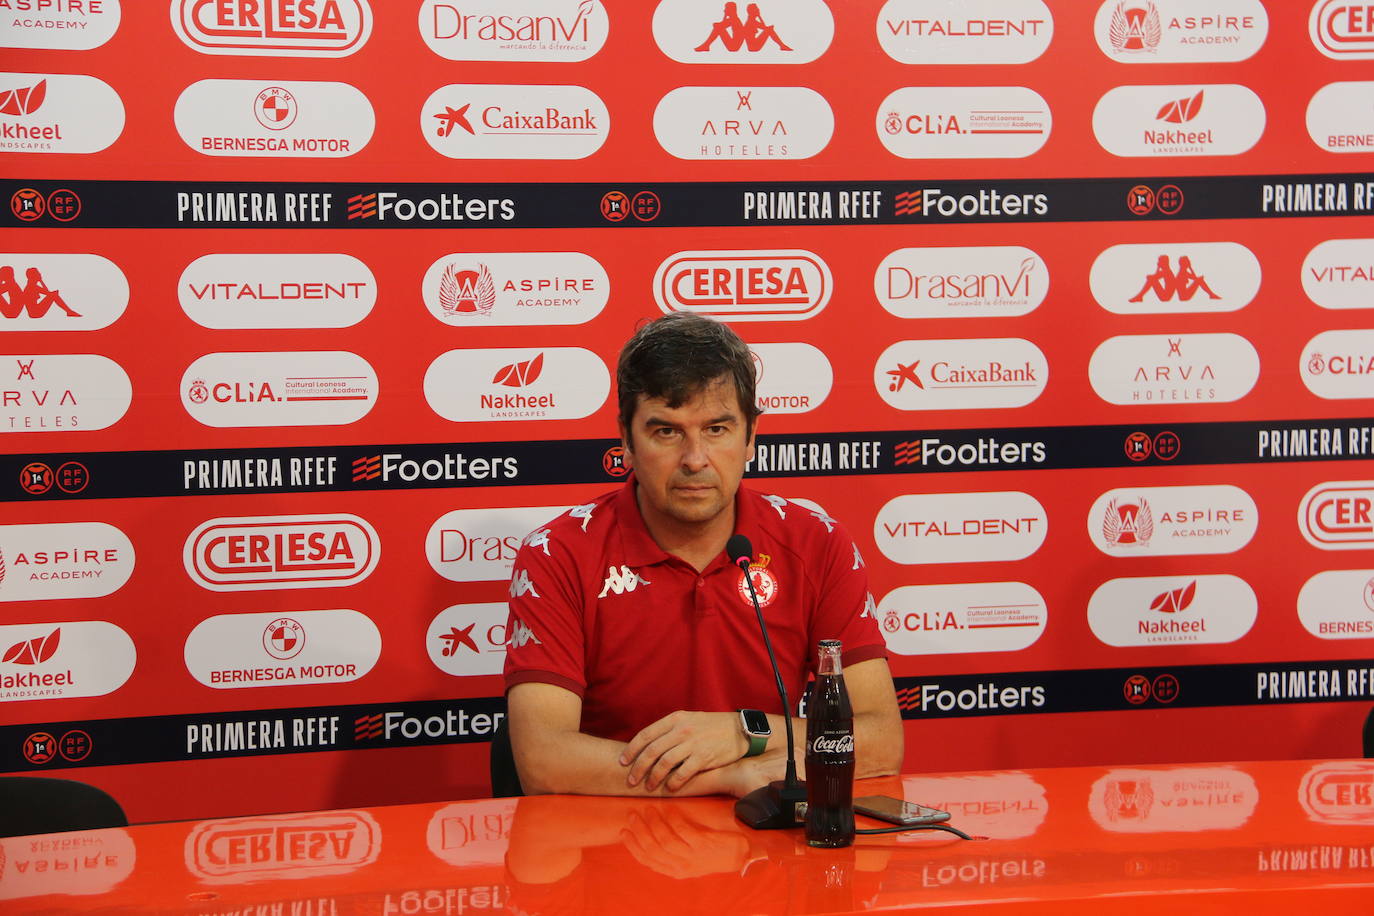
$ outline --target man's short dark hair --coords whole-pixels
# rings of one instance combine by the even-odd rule
[[[677,408],[724,376],[733,380],[741,411],[750,432],[761,411],[757,406],[755,390],[756,371],[753,356],[744,342],[724,323],[691,312],[673,312],[640,327],[622,349],[617,369],[617,386],[620,420],[628,438],[639,397],[662,398],[670,408]]]

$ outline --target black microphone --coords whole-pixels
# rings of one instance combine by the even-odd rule
[[[735,815],[741,822],[754,829],[784,829],[800,826],[803,822],[797,811],[798,804],[806,802],[807,794],[805,784],[798,779],[795,760],[791,707],[749,570],[752,559],[752,546],[747,536],[736,533],[727,541],[726,550],[731,562],[742,570],[754,606],[781,700],[787,741],[787,752],[785,778],[754,790],[738,800],[735,805]]]

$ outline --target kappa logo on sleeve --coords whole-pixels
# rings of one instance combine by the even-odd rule
[[[650,581],[641,576],[628,567],[623,565],[618,568],[614,567],[608,567],[607,575],[598,598],[605,598],[609,591],[617,595],[621,595],[635,591],[641,585],[651,585]]]
[[[528,571],[521,569],[516,572],[512,578],[509,590],[511,598],[519,598],[528,594],[536,598],[541,597],[535,588],[530,578]]]

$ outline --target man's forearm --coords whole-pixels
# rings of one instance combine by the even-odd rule
[[[890,714],[877,711],[867,714],[856,714],[854,718],[855,758],[855,778],[891,775],[900,772],[903,755],[902,727],[900,717],[894,723]],[[799,773],[804,779],[806,748],[807,720],[803,718],[792,718],[795,741],[795,757]],[[776,751],[785,756],[786,748],[785,720],[781,715],[769,714],[768,718],[773,731],[768,743],[769,753]]]
[[[758,767],[752,761],[737,761],[725,766],[700,772],[675,791],[668,790],[666,780],[650,790],[644,780],[632,786],[628,783],[629,768],[619,762],[626,743],[595,737],[581,732],[539,736],[537,749],[531,748],[518,755],[517,762],[523,790],[528,794],[573,794],[651,797],[674,797],[719,794],[741,794],[753,779],[760,786],[769,780],[757,775]]]

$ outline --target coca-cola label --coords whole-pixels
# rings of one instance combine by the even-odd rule
[[[841,734],[821,734],[812,739],[809,752],[816,754],[841,755],[854,753],[854,738],[852,734],[845,733]]]

